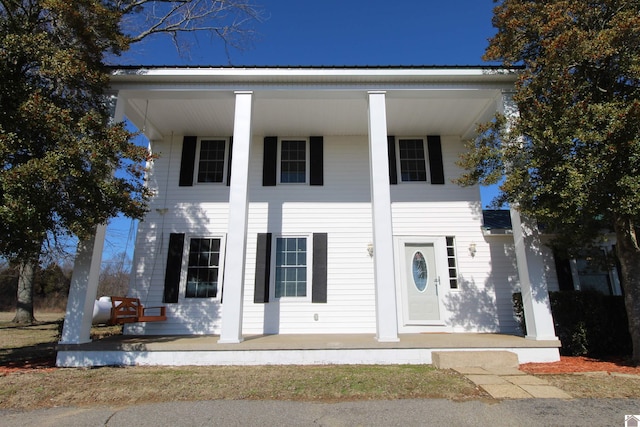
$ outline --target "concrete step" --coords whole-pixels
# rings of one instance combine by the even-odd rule
[[[518,369],[519,363],[517,354],[507,351],[434,351],[432,354],[432,362],[434,366],[440,369],[449,369],[467,367],[494,368],[511,368]]]

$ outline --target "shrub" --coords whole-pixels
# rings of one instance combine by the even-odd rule
[[[631,353],[631,339],[629,334],[626,314],[623,297],[619,296],[609,296],[594,292],[563,291],[549,293],[556,334],[562,343],[561,354],[570,356],[585,355],[594,357],[627,355]],[[513,294],[514,311],[523,332],[526,336],[526,328],[521,293]]]

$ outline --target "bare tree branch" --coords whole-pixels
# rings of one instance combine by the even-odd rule
[[[176,47],[180,50],[179,38],[188,33],[203,33],[222,40],[226,46],[230,46],[241,49],[243,44],[254,34],[249,24],[262,21],[262,10],[250,0],[121,0],[115,3],[127,19],[123,21],[123,30],[129,37],[131,43],[137,43],[153,35],[166,34],[172,38]]]

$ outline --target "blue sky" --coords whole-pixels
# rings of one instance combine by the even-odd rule
[[[495,32],[491,24],[493,0],[396,0],[392,1],[378,0],[253,0],[263,7],[265,20],[253,25],[256,35],[250,46],[243,50],[230,49],[228,56],[221,42],[202,36],[190,40],[190,49],[184,55],[179,55],[169,37],[160,37],[132,46],[131,50],[113,62],[124,65],[256,65],[261,66],[316,65],[483,65],[482,56],[490,38]],[[105,260],[119,252],[132,253],[133,245],[130,219],[116,218],[109,224],[104,256]],[[492,191],[483,193],[483,205],[490,202]]]
[[[169,38],[159,37],[135,46],[117,62],[128,64],[165,65],[279,65],[479,65],[488,39],[494,32],[491,23],[493,0],[449,0],[445,1],[425,0],[326,0],[320,1],[298,0],[253,0],[263,7],[265,19],[253,26],[256,32],[256,38],[245,51],[232,50],[228,59],[221,43],[204,36],[192,41],[188,56],[177,55]]]

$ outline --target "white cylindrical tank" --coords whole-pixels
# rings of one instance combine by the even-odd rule
[[[107,323],[110,320],[112,304],[110,296],[103,296],[94,302],[93,314],[92,323],[95,324]]]

